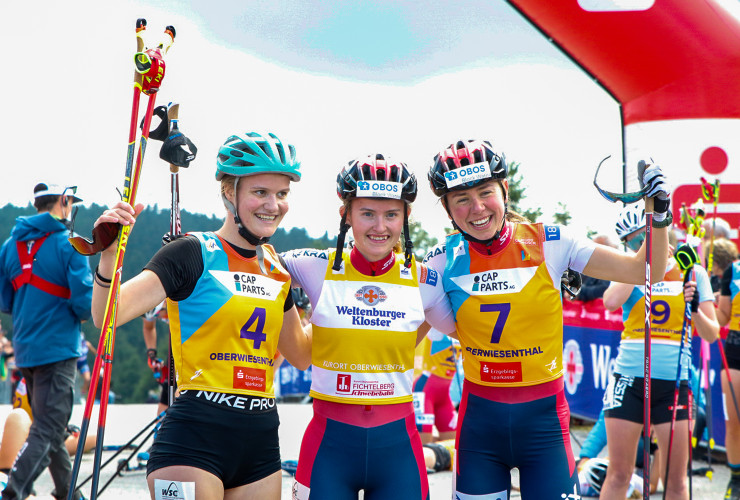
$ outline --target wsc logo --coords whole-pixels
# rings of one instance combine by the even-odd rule
[[[164,487],[161,492],[163,499],[180,499],[179,490],[178,486],[175,482],[171,482],[169,486],[165,489]]]
[[[371,285],[367,285],[356,291],[355,298],[360,301],[369,306],[375,306],[381,302],[385,301],[387,297],[386,293],[379,287]]]

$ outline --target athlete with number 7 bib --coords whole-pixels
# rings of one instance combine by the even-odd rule
[[[442,282],[455,312],[457,332],[461,344],[465,377],[458,418],[454,495],[459,500],[508,500],[511,489],[511,468],[519,468],[521,495],[524,500],[578,498],[578,476],[569,437],[569,410],[563,387],[563,326],[560,278],[567,268],[599,279],[643,283],[645,278],[645,249],[631,255],[570,235],[564,227],[526,222],[508,209],[508,169],[504,155],[495,152],[489,141],[459,140],[437,154],[428,175],[433,193],[438,197],[457,231],[429,253],[424,261],[442,276]],[[644,172],[649,196],[662,200],[656,218],[654,243],[653,276],[663,276],[667,258],[668,195],[664,176],[659,166],[652,166]]]
[[[141,273],[121,285],[116,320],[120,325],[142,315],[166,298],[179,396],[168,410],[152,446],[147,466],[147,479],[153,500],[162,497],[155,480],[182,483],[198,500],[229,499],[280,500],[282,480],[278,438],[279,420],[273,392],[274,365],[277,349],[294,366],[305,370],[310,364],[310,331],[304,331],[292,299],[290,277],[274,249],[267,243],[286,213],[291,182],[301,179],[294,147],[281,141],[276,135],[251,132],[230,137],[219,149],[216,173],[227,214],[222,227],[214,232],[195,232],[174,240],[161,247]],[[92,308],[96,325],[102,320],[109,282],[114,272],[115,244],[102,252],[95,279]],[[104,223],[133,224],[142,207],[119,202],[97,219],[96,227]]]

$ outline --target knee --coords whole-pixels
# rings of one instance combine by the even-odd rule
[[[610,462],[607,471],[607,479],[611,482],[616,485],[628,485],[630,481],[632,476],[633,470],[631,466],[619,466],[619,464],[615,464],[614,462]]]

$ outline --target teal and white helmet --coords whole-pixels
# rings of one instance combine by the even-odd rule
[[[268,173],[274,173],[286,175],[293,181],[299,181],[301,177],[300,164],[297,160],[294,146],[283,142],[274,133],[264,135],[257,132],[248,132],[244,134],[230,136],[219,149],[217,161],[216,180],[221,180],[226,174],[240,177]]]
[[[242,177],[267,173],[283,174],[293,181],[299,181],[301,177],[300,170],[300,164],[297,160],[294,146],[282,142],[275,134],[269,133],[265,135],[255,132],[248,132],[241,135],[231,135],[219,149],[217,160],[216,180],[220,181],[225,175],[235,176],[234,187],[234,204],[230,201],[222,191],[222,198],[225,206],[233,215],[239,230],[239,234],[251,244],[257,246],[269,242],[269,237],[259,237],[250,232],[243,224],[237,212],[238,203],[236,201],[238,181]]]

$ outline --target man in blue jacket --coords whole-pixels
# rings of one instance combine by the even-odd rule
[[[55,486],[54,497],[66,499],[71,479],[71,461],[64,444],[65,430],[72,413],[76,361],[80,354],[81,323],[91,315],[92,276],[87,258],[77,253],[68,242],[66,224],[75,203],[82,200],[75,196],[76,188],[39,183],[34,189],[34,204],[39,214],[18,218],[10,236],[0,248],[0,311],[12,314],[13,330],[12,339],[16,362],[26,380],[33,420],[28,437],[10,472],[8,484],[2,493],[2,499],[24,499],[30,494],[34,481],[48,465]]]

